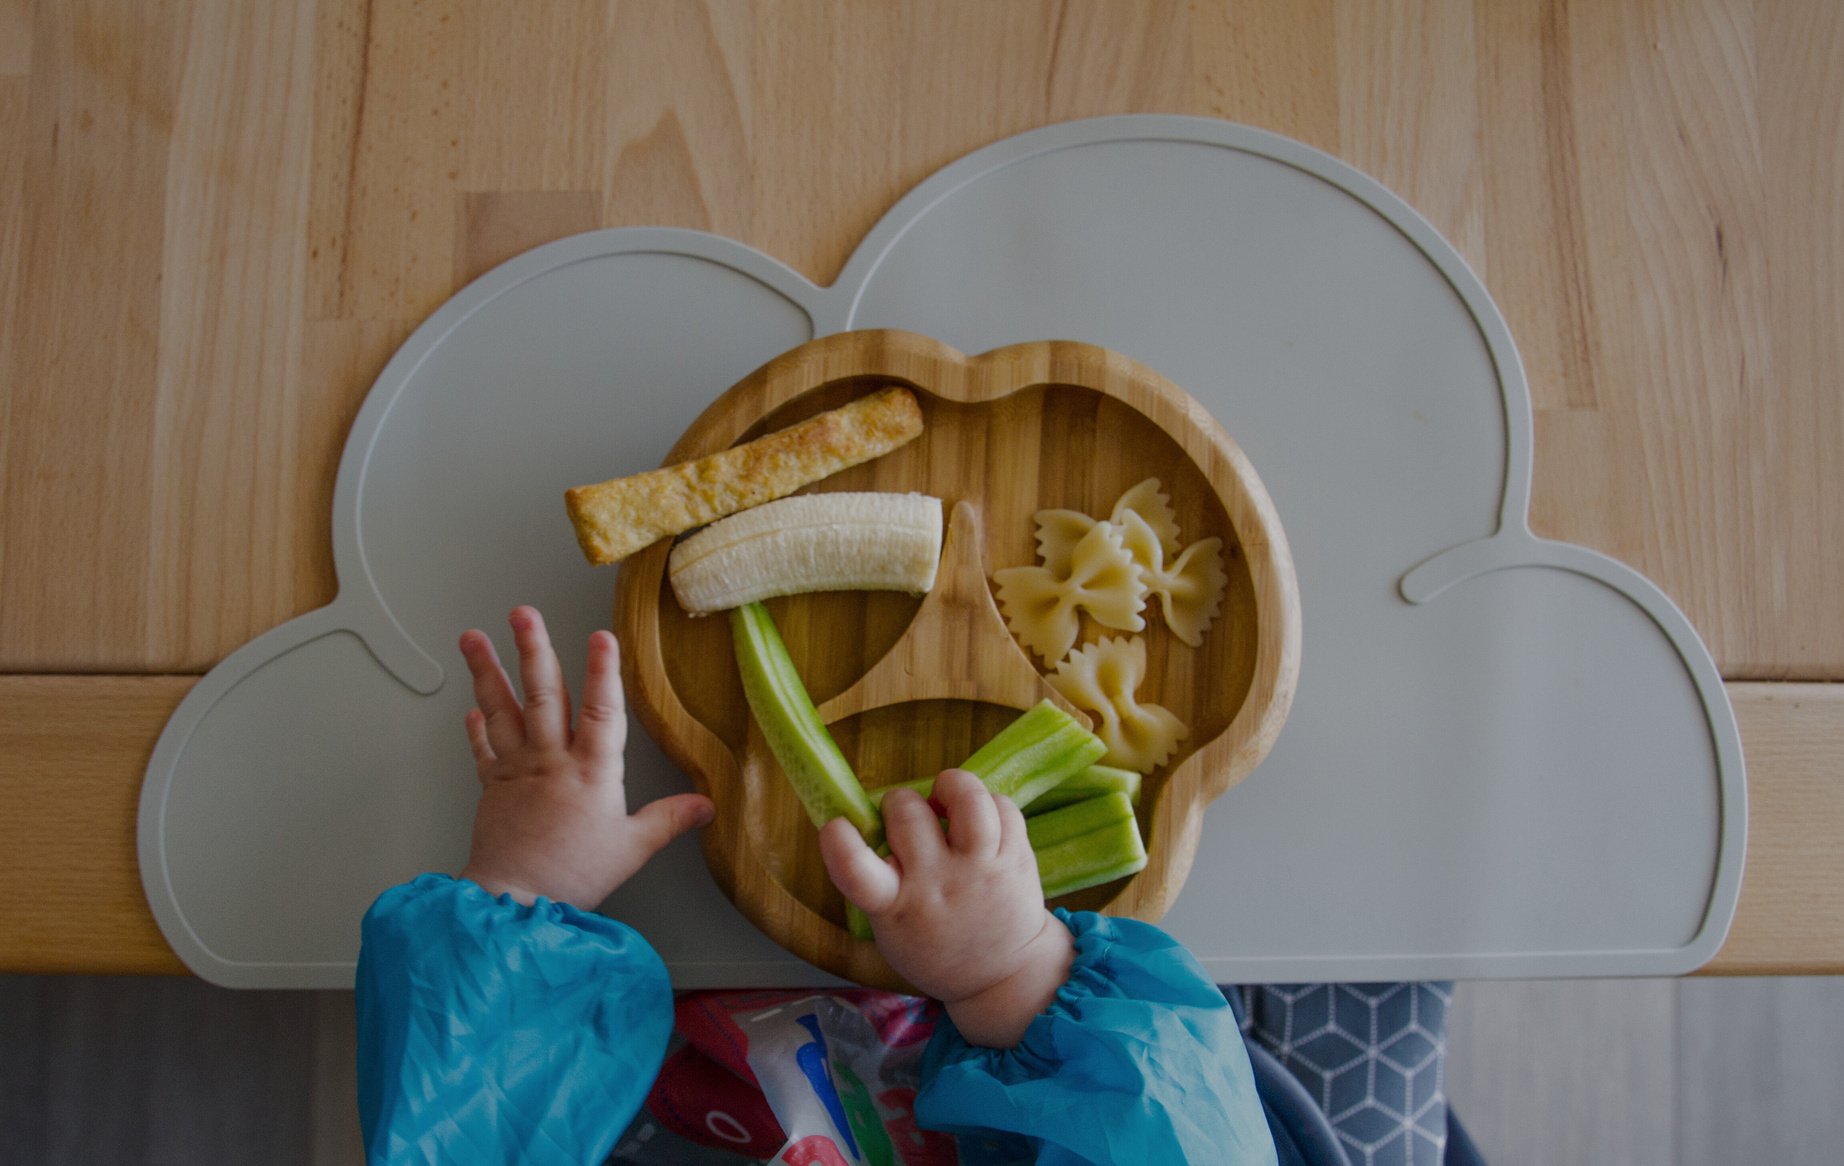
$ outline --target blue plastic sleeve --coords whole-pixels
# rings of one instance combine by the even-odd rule
[[[426,874],[382,894],[364,917],[356,981],[359,1109],[368,1160],[375,1163],[518,1162],[575,1166],[602,1161],[643,1102],[663,1060],[672,1024],[672,996],[667,970],[648,942],[625,924],[542,898],[529,907],[444,875]]]
[[[1036,1153],[1039,1166],[1097,1163],[1275,1163],[1276,1154],[1236,1019],[1226,1000],[1188,951],[1160,929],[1138,921],[1057,910],[1075,939],[1076,957],[1069,979],[1012,1050],[969,1046],[945,1015],[926,1052],[914,1114],[924,1127],[959,1133],[992,1131],[1021,1136]]]

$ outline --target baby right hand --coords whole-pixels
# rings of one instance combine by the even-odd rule
[[[1011,800],[991,794],[974,774],[950,769],[938,777],[929,801],[910,790],[895,790],[883,800],[883,818],[892,858],[879,858],[844,818],[827,823],[820,833],[820,850],[831,878],[844,896],[870,916],[880,950],[892,968],[923,992],[942,1001],[963,1037],[973,1044],[1004,1048],[1016,1045],[1033,1018],[1053,1000],[1074,961],[1074,944],[1068,929],[1046,909],[1022,814]],[[945,837],[936,812],[948,818]]]

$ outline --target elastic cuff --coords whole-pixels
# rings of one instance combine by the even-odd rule
[[[1082,1025],[1102,1001],[1124,1001],[1212,1009],[1229,1007],[1225,999],[1187,949],[1157,927],[1139,921],[1055,908],[1054,916],[1068,928],[1075,943],[1075,957],[1067,979],[1044,1009],[1035,1016],[1016,1045],[1009,1049],[993,1049],[968,1043],[944,1011],[941,1021],[953,1059],[978,1057],[998,1072],[1010,1069],[1039,1073],[1064,1056],[1059,1035],[1069,1024]]]
[[[426,873],[380,894],[362,921],[362,942],[367,948],[389,948],[395,935],[417,935],[416,944],[423,945],[444,932],[443,921],[451,921],[454,932],[476,938],[510,932],[532,937],[551,935],[554,942],[572,948],[586,942],[637,965],[637,970],[666,979],[664,963],[644,937],[623,922],[539,895],[531,905],[519,903],[508,892],[495,896],[475,882],[439,873]],[[404,951],[402,957],[413,960],[418,952]],[[465,946],[476,947],[477,939],[468,939]]]

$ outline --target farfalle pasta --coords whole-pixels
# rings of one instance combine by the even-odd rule
[[[1097,717],[1096,733],[1108,747],[1103,763],[1146,774],[1166,763],[1188,733],[1188,726],[1171,711],[1158,704],[1141,702],[1136,694],[1146,675],[1146,652],[1143,638],[1108,637],[1069,654],[1047,678],[1068,701]]]
[[[1130,488],[1120,496],[1110,514],[1110,521],[1121,525],[1128,513],[1137,514],[1158,538],[1165,556],[1169,558],[1178,555],[1182,546],[1175,511],[1158,478],[1148,478]]]
[[[1036,512],[1033,517],[1036,527],[1036,544],[1044,569],[1059,577],[1068,575],[1075,546],[1098,524],[1096,519],[1078,511],[1063,509],[1044,509]]]
[[[1082,512],[1066,509],[1045,509],[1035,513],[1037,551],[1044,567],[1056,575],[1067,574],[1073,549],[1098,523],[1120,527],[1126,514],[1138,514],[1159,540],[1165,555],[1176,555],[1179,550],[1178,532],[1174,513],[1156,478],[1149,478],[1131,488],[1118,499],[1108,520],[1099,520]]]
[[[1049,509],[1036,512],[1037,546],[1043,569],[1053,580],[1071,577],[1075,550],[1097,527],[1114,527],[1120,534],[1122,543],[1140,569],[1140,581],[1148,597],[1157,596],[1164,621],[1184,644],[1197,648],[1217,615],[1229,581],[1221,557],[1222,539],[1211,537],[1183,546],[1174,510],[1158,478],[1147,478],[1120,495],[1106,521],[1073,510]],[[1032,636],[1047,644],[1063,643],[1063,652],[1075,643],[1075,608],[1067,610],[1068,640],[1043,634],[1028,614],[1020,620],[1009,605],[1005,611],[1016,635],[1050,660],[1061,658],[1040,649]],[[1042,579],[1031,582],[1031,595],[1040,600],[1050,583]],[[1097,616],[1098,621],[1117,630],[1138,631],[1142,626],[1110,622]]]
[[[1075,643],[1079,630],[1079,610],[1085,610],[1103,626],[1135,632],[1144,629],[1143,613],[1148,592],[1139,566],[1123,544],[1121,531],[1112,524],[1090,522],[1089,530],[1058,556],[1058,570],[1047,566],[1024,566],[995,572],[999,600],[1011,629],[1027,647],[1050,661],[1061,659]]]
[[[1138,565],[1150,595],[1157,595],[1165,623],[1182,642],[1194,648],[1202,645],[1204,633],[1215,619],[1229,580],[1221,562],[1221,538],[1210,537],[1191,544],[1167,565],[1165,547],[1155,530],[1135,511],[1127,509],[1120,521],[1124,544]]]

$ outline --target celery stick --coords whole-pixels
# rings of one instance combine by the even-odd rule
[[[1134,810],[1126,795],[1117,792],[1085,800],[1076,804],[1027,819],[1027,836],[1033,850],[1039,852],[1134,816]]]
[[[1037,850],[1036,858],[1045,898],[1051,899],[1132,874],[1144,868],[1147,858],[1137,821],[1130,815]],[[1042,816],[1046,818],[1069,812],[1065,810]],[[1107,797],[1125,801],[1124,795],[1115,794]]]
[[[1090,769],[1127,773],[1089,764],[1106,752],[1106,745],[1075,720],[1046,700],[1015,720],[958,767],[978,775],[992,792],[1005,794],[1022,808]],[[891,790],[901,788],[913,789],[927,798],[936,778],[927,777],[867,790],[872,805],[880,810],[882,800]],[[1103,777],[1083,797],[1122,787]],[[1137,798],[1138,774],[1132,774],[1132,796]]]
[[[734,645],[747,701],[770,749],[792,785],[816,828],[837,817],[846,817],[869,842],[881,841],[882,824],[852,769],[820,719],[767,609],[758,602],[731,610]]]
[[[1099,765],[1091,765],[1041,795],[1031,803],[1029,814],[1036,815],[1110,792],[1121,792],[1127,795],[1131,803],[1137,806],[1140,794],[1141,775],[1134,771]]]
[[[1046,699],[1011,723],[960,766],[980,777],[992,792],[1009,797],[1022,808],[1050,789],[1099,760],[1108,747],[1081,723]]]

